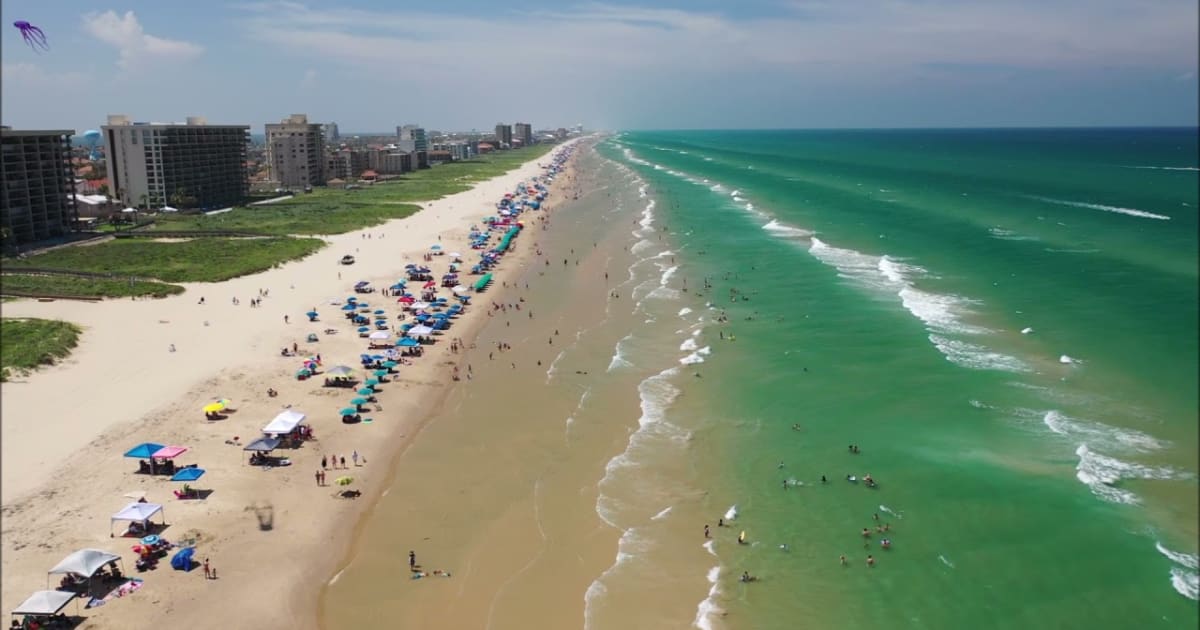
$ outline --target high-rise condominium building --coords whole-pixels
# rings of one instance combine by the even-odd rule
[[[271,180],[278,182],[282,187],[303,187],[323,185],[325,180],[324,173],[325,162],[324,139],[322,125],[308,122],[305,114],[295,114],[284,119],[281,123],[265,125],[268,163]]]
[[[102,129],[109,152],[109,172],[111,187],[115,195],[127,204],[147,208],[160,208],[164,206],[214,208],[235,205],[245,200],[248,190],[246,163],[249,125],[209,125],[202,117],[188,117],[186,123],[155,123],[133,122],[125,115],[110,115]]]
[[[500,144],[497,148],[511,148],[513,137],[513,129],[511,125],[500,123],[495,126],[495,134],[497,142]]]
[[[513,134],[515,138],[520,140],[524,146],[529,146],[533,144],[533,136],[531,124],[518,122],[513,125]]]
[[[322,127],[323,135],[326,145],[332,145],[338,141],[340,137],[338,126],[336,122],[331,122],[323,125]]]
[[[426,133],[424,129],[416,125],[405,125],[397,128],[398,143],[396,143],[397,147],[404,151],[411,152],[415,152],[428,151],[429,147],[426,137]]]
[[[5,127],[0,129],[0,179],[4,189],[0,197],[0,224],[5,229],[4,246],[21,245],[67,235],[78,216],[73,192],[73,177],[70,159],[70,139],[75,130],[15,130]]]

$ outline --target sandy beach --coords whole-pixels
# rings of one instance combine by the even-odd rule
[[[96,548],[123,555],[126,575],[144,578],[142,589],[98,608],[80,611],[88,628],[124,628],[170,622],[181,627],[241,627],[246,614],[271,601],[271,615],[254,614],[257,627],[313,628],[319,576],[331,574],[359,517],[388,475],[388,463],[413,440],[430,411],[442,403],[456,358],[448,340],[457,337],[468,343],[488,318],[482,304],[472,306],[438,342],[382,386],[372,424],[342,425],[336,413],[350,397],[348,390],[321,387],[321,377],[302,382],[293,378],[301,359],[280,356],[280,348],[298,344],[301,357],[320,353],[325,368],[343,364],[358,368],[358,355],[366,346],[330,299],[344,299],[360,279],[382,288],[402,277],[405,263],[418,263],[433,243],[448,251],[471,252],[465,235],[517,183],[542,172],[549,155],[462,192],[428,204],[415,216],[356,232],[326,238],[331,245],[309,258],[263,273],[217,284],[187,284],[185,294],[161,300],[110,300],[99,303],[17,301],[4,304],[4,316],[64,319],[84,327],[81,344],[65,362],[3,385],[3,605],[8,611],[35,590],[47,588],[46,570],[77,548]],[[103,531],[108,517],[132,500],[123,495],[137,491],[165,507],[165,539],[196,539],[198,560],[209,559],[218,579],[206,580],[202,571],[174,572],[164,560],[148,574],[133,573],[133,538],[112,538]],[[268,469],[247,465],[248,453],[227,442],[238,436],[242,445],[259,436],[261,427],[288,405],[307,414],[317,440],[283,452],[293,465]],[[162,477],[134,474],[138,463],[121,455],[130,447],[146,441],[189,447],[178,463],[199,465],[208,472],[195,486],[214,490],[205,500],[177,501],[171,492],[180,486]],[[532,256],[536,234],[523,235],[495,271],[495,284],[478,302],[496,298]],[[234,409],[225,420],[206,421],[200,407],[217,397],[230,398]],[[323,456],[346,458],[348,470],[328,470],[328,486],[318,486],[314,476]],[[362,498],[340,499],[333,478],[350,475]],[[363,298],[380,304],[391,316],[400,310],[394,302],[375,293]],[[435,275],[445,273],[448,255],[431,262]],[[321,320],[310,324],[303,314],[315,307]],[[257,309],[249,305],[262,289],[269,292]],[[357,258],[352,267],[337,264],[345,253]],[[563,201],[552,188],[550,208]],[[304,342],[310,332],[320,336],[317,344]]]

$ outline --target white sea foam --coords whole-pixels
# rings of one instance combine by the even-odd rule
[[[1174,562],[1188,568],[1195,570],[1200,569],[1200,558],[1195,554],[1188,554],[1174,551],[1167,548],[1160,542],[1156,541],[1156,549],[1162,554]]]
[[[938,559],[945,565],[950,568],[956,568],[956,566],[942,554],[938,554]]]
[[[692,352],[698,349],[698,345],[694,339],[695,338],[688,338],[682,343],[680,347],[680,351],[687,352]]]
[[[1037,237],[1022,235],[1010,230],[998,227],[993,227],[988,229],[992,237],[1000,240],[1019,241],[1025,241],[1038,240]]]
[[[1030,327],[1026,327],[1021,330],[1021,334],[1025,335],[1030,334],[1034,332],[1034,329]]]
[[[963,367],[982,370],[994,370],[1018,373],[1032,372],[1031,368],[1018,358],[989,350],[983,346],[930,333],[929,339],[948,361]]]
[[[672,506],[667,506],[651,518],[652,521],[658,521],[663,519],[670,514],[672,510]]]
[[[1059,362],[1063,364],[1077,364],[1081,362],[1077,359],[1064,354],[1059,357]]]
[[[1091,209],[1143,218],[1159,220],[1170,220],[1169,216],[1154,213],[1138,209],[1075,201],[1057,199],[1048,197],[1032,196],[1031,198],[1039,200],[1044,202],[1067,206]]]
[[[735,503],[729,508],[723,516],[725,522],[729,522],[735,520],[739,514],[738,507]]]
[[[1069,417],[1057,410],[1051,410],[1044,413],[1042,418],[1044,425],[1056,434],[1080,439],[1104,449],[1128,452],[1148,452],[1161,449],[1169,444],[1137,430],[1113,427],[1099,422],[1086,421]]]
[[[1193,571],[1188,571],[1179,567],[1172,567],[1170,572],[1171,578],[1171,584],[1176,591],[1192,600],[1200,600],[1200,573]]]
[[[620,368],[632,367],[633,365],[630,361],[625,358],[624,345],[632,340],[632,334],[628,334],[616,343],[614,350],[614,354],[607,369],[608,373]]]
[[[678,316],[682,318],[693,311],[690,307],[684,307],[678,312]]]
[[[902,519],[903,517],[901,514],[893,510],[885,505],[881,504],[879,507],[880,511],[890,514],[894,516],[898,519]]]
[[[672,300],[677,300],[681,298],[682,294],[680,290],[674,289],[664,286],[659,286],[646,294],[645,298],[649,299]]]
[[[703,358],[711,353],[711,347],[705,346],[688,355],[680,360],[680,363],[686,365],[690,365],[702,363],[706,360]],[[685,344],[692,341],[690,338]]]
[[[697,605],[697,612],[693,626],[702,630],[711,630],[715,628],[714,618],[720,616],[723,612],[716,603],[717,598],[720,592],[719,586],[720,566],[714,566],[707,572],[706,577],[711,585],[706,597]]]
[[[813,232],[782,223],[775,219],[772,219],[761,228],[781,237],[788,238],[804,238],[812,236]]]
[[[679,266],[671,266],[665,270],[660,278],[660,285],[665,286],[669,283],[670,279],[678,270]]]
[[[1180,171],[1200,171],[1200,168],[1196,167],[1181,167],[1159,166],[1128,166],[1124,168],[1155,170]]]
[[[1132,492],[1116,486],[1122,479],[1161,480],[1186,478],[1187,476],[1165,467],[1156,467],[1128,462],[1092,451],[1085,442],[1075,450],[1080,462],[1076,466],[1077,478],[1091,489],[1094,494],[1101,498],[1112,502],[1126,504],[1136,504],[1140,501]]]

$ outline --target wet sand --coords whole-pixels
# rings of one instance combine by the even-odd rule
[[[398,459],[390,486],[365,521],[347,561],[322,598],[322,626],[328,629],[361,626],[383,614],[403,628],[434,623],[451,627],[526,628],[535,617],[539,627],[582,627],[584,594],[595,577],[614,561],[618,532],[596,516],[597,485],[607,460],[624,448],[630,424],[639,415],[635,379],[629,375],[605,375],[618,331],[633,325],[632,315],[609,307],[611,289],[627,276],[630,207],[618,215],[606,215],[605,192],[595,190],[595,178],[585,170],[570,174],[582,189],[579,201],[557,205],[548,231],[526,234],[543,250],[514,285],[481,297],[522,307],[494,312],[463,361],[473,366],[472,380],[456,383],[417,441]],[[451,575],[410,579],[407,551],[416,551],[419,569],[448,571]],[[586,405],[590,416],[608,419],[589,426],[576,419]],[[581,332],[599,327],[606,330],[578,341]],[[596,156],[585,159],[582,169],[595,168]],[[497,350],[499,343],[511,344],[512,350]]]

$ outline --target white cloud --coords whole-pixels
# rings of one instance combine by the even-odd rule
[[[171,40],[146,34],[133,11],[128,11],[122,16],[111,10],[101,13],[89,13],[83,16],[84,27],[86,31],[101,41],[115,47],[119,53],[118,65],[126,70],[152,62],[159,61],[192,59],[200,55],[204,49],[196,44],[180,40]]]
[[[5,62],[0,69],[0,76],[6,87],[35,87],[41,89],[60,87],[66,90],[75,90],[86,81],[86,75],[80,72],[70,71],[63,73],[57,73],[46,70],[34,64],[26,62],[9,63]]]

